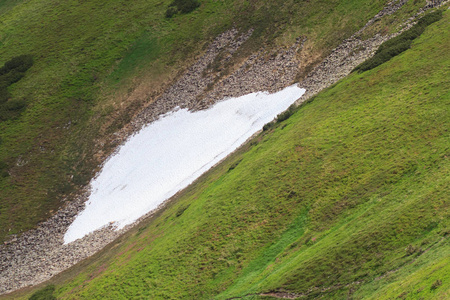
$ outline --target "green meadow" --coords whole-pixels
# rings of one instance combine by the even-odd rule
[[[289,293],[302,299],[447,299],[450,295],[450,194],[450,57],[447,47],[450,43],[450,13],[446,9],[441,20],[428,26],[422,35],[413,41],[410,48],[383,64],[369,71],[352,74],[299,107],[289,118],[264,131],[218,166],[204,175],[161,211],[94,256],[35,289],[51,284],[46,293],[62,299],[273,299],[282,293]],[[29,297],[35,291],[27,290],[14,294],[18,297]]]
[[[235,55],[230,68],[250,54],[262,48],[267,50],[292,45],[298,36],[305,36],[307,41],[301,55],[305,60],[299,71],[299,79],[344,39],[360,28],[388,2],[384,0],[368,1],[347,0],[343,1],[318,0],[312,1],[287,0],[282,2],[231,0],[224,1],[204,0],[198,8],[186,14],[179,13],[170,18],[165,16],[171,0],[105,1],[90,0],[46,1],[38,0],[22,1],[0,1],[0,66],[19,55],[33,56],[33,65],[19,81],[7,87],[10,98],[5,108],[17,107],[17,111],[0,113],[6,117],[0,121],[0,241],[6,241],[11,234],[19,234],[36,226],[38,222],[46,219],[89,182],[103,160],[117,145],[110,135],[127,124],[138,110],[155,98],[187,67],[203,52],[214,37],[226,30],[234,27],[244,33],[250,28],[255,29],[254,34]],[[413,11],[424,5],[425,1],[416,1],[403,7],[395,19],[381,29],[373,25],[372,32],[382,32],[393,29]]]

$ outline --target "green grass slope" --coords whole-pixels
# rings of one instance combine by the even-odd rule
[[[415,40],[410,49],[377,68],[361,74],[354,74],[323,92],[301,107],[290,117],[256,139],[199,180],[166,209],[89,260],[51,280],[55,285],[54,295],[62,299],[211,299],[269,299],[284,292],[305,299],[320,297],[327,299],[447,299],[450,291],[450,196],[450,57],[447,47],[450,43],[450,12],[446,11],[442,20],[429,26],[421,37]]]
[[[200,7],[188,14],[179,14],[169,19],[165,18],[165,12],[171,0],[106,1],[92,0],[46,1],[40,0],[18,1],[0,1],[0,66],[16,55],[33,55],[34,64],[20,81],[8,87],[11,97],[10,101],[26,104],[21,114],[0,123],[0,242],[9,236],[31,228],[63,204],[62,199],[88,182],[101,160],[99,153],[108,153],[116,145],[107,138],[128,123],[133,114],[152,96],[156,95],[199,55],[216,35],[234,26],[241,30],[255,29],[254,35],[236,55],[236,60],[263,47],[267,48],[291,45],[300,34],[309,38],[304,48],[305,66],[310,66],[363,25],[386,4],[387,0],[365,1],[353,0],[337,1],[325,0],[303,1],[290,0],[282,1],[202,0]],[[425,3],[425,0],[406,5],[400,16],[406,16],[410,10],[416,10]],[[138,97],[133,94],[136,88],[143,95]]]

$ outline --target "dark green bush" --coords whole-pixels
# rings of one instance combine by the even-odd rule
[[[441,19],[442,17],[442,11],[436,11],[426,15],[420,19],[415,25],[408,30],[397,36],[387,41],[380,45],[373,57],[367,60],[355,68],[353,71],[357,71],[361,72],[369,70],[374,68],[380,65],[410,48],[413,40],[421,35],[425,31],[425,27]]]
[[[276,122],[271,121],[273,122],[270,122],[264,125],[263,127],[263,131],[267,131],[274,127],[275,123]]]
[[[174,16],[175,14],[179,13],[186,14],[191,12],[200,6],[200,2],[197,0],[173,0],[172,2],[167,9],[165,14],[166,18],[170,18]]]
[[[7,102],[3,104],[3,109],[10,111],[18,111],[26,107],[26,101],[24,100],[19,99],[15,99],[13,100],[7,101]]]
[[[21,80],[25,76],[25,72],[33,65],[33,59],[31,55],[22,55],[20,56],[14,57],[5,63],[0,69],[0,121],[4,121],[16,117],[26,106],[26,101],[24,100],[14,99],[10,100],[11,96],[8,90],[9,86]]]
[[[288,119],[289,117],[293,115],[296,110],[296,109],[294,105],[291,105],[287,110],[279,114],[276,119],[277,123],[279,123],[283,121]]]
[[[0,105],[0,121],[4,121],[12,119],[20,115],[20,114],[25,108],[27,104],[25,100],[17,99],[13,99],[8,101],[1,104]]]
[[[437,280],[432,284],[431,288],[432,290],[436,289],[442,285],[442,281],[439,279]]]
[[[176,5],[180,12],[184,14],[191,12],[201,5],[200,4],[197,0],[177,0],[173,1],[178,3]]]
[[[427,26],[442,19],[442,14],[443,14],[442,10],[437,10],[435,11],[430,13],[421,18],[418,22],[417,25],[422,26]]]
[[[10,94],[6,87],[0,87],[0,105],[1,105],[7,101],[10,97]]]
[[[283,121],[288,119],[292,114],[292,112],[288,110],[284,112],[279,114],[277,117],[277,123],[279,123]]]
[[[366,71],[374,68],[389,60],[393,57],[394,57],[410,48],[412,42],[411,40],[407,40],[400,43],[389,48],[385,48],[383,51],[379,52],[373,57],[364,62],[357,67],[360,72]]]
[[[188,207],[189,209],[190,204],[186,205],[188,206],[184,206],[180,208],[179,208],[176,214],[176,217],[180,217],[184,212]]]
[[[0,178],[4,178],[8,176],[9,176],[8,170],[8,166],[5,162],[1,161],[0,162]]]
[[[20,72],[14,69],[15,70],[12,70],[8,73],[4,74],[0,76],[0,86],[2,86],[6,87],[13,84],[17,82],[25,76],[24,72]]]
[[[53,294],[55,287],[54,285],[49,285],[44,288],[34,293],[29,299],[30,300],[55,300],[57,299]]]
[[[4,66],[0,68],[0,88],[6,88],[12,84],[17,82],[24,77],[25,73],[33,64],[33,60],[31,55],[23,55],[14,57],[5,63]]]
[[[421,34],[424,30],[424,28],[416,27],[412,27],[412,28],[404,32],[398,36],[391,39],[387,41],[380,45],[376,52],[376,54],[383,52],[392,47],[394,47],[399,44],[407,42],[411,42]]]
[[[33,64],[33,59],[31,55],[19,55],[21,56],[14,57],[5,63],[3,67],[0,68],[0,75],[3,75],[8,73],[13,70],[17,71],[18,72],[24,72],[28,70]]]
[[[176,14],[178,13],[178,9],[174,7],[170,7],[166,10],[165,15],[166,18],[171,18]]]
[[[382,64],[387,61],[392,57],[387,54],[387,53],[382,52],[369,59],[356,68],[361,72],[369,70],[370,70]]]
[[[285,111],[277,115],[276,119],[275,120],[268,123],[263,126],[263,131],[267,131],[275,127],[277,124],[282,122],[286,120],[292,116],[298,109],[298,107],[294,104],[293,104]]]
[[[241,158],[240,160],[239,160],[235,162],[229,167],[228,171],[231,171],[235,169],[239,164],[242,160]]]
[[[384,53],[391,57],[397,56],[399,54],[405,51],[411,47],[412,41],[413,40],[407,40],[409,41],[404,41],[385,50]]]

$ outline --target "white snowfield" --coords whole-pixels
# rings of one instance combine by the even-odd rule
[[[118,152],[109,158],[96,178],[91,181],[91,193],[84,209],[69,227],[63,239],[66,244],[83,237],[93,231],[112,224],[118,229],[132,223],[187,186],[218,162],[236,149],[250,137],[292,104],[306,91],[294,85],[274,94],[261,92],[224,100],[205,110],[195,112],[179,109],[165,115],[128,139]]]

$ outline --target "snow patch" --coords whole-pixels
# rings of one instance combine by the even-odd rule
[[[145,127],[135,135],[129,138],[125,144],[119,148],[118,152],[109,158],[96,178],[91,181],[91,193],[84,209],[69,227],[63,239],[66,244],[83,237],[93,231],[112,224],[118,229],[132,223],[187,186],[218,162],[236,149],[277,115],[285,110],[306,91],[294,85],[272,95],[265,92],[253,93],[236,98],[231,98],[220,102],[206,110],[191,112],[184,109],[179,109],[165,115],[158,120]]]

